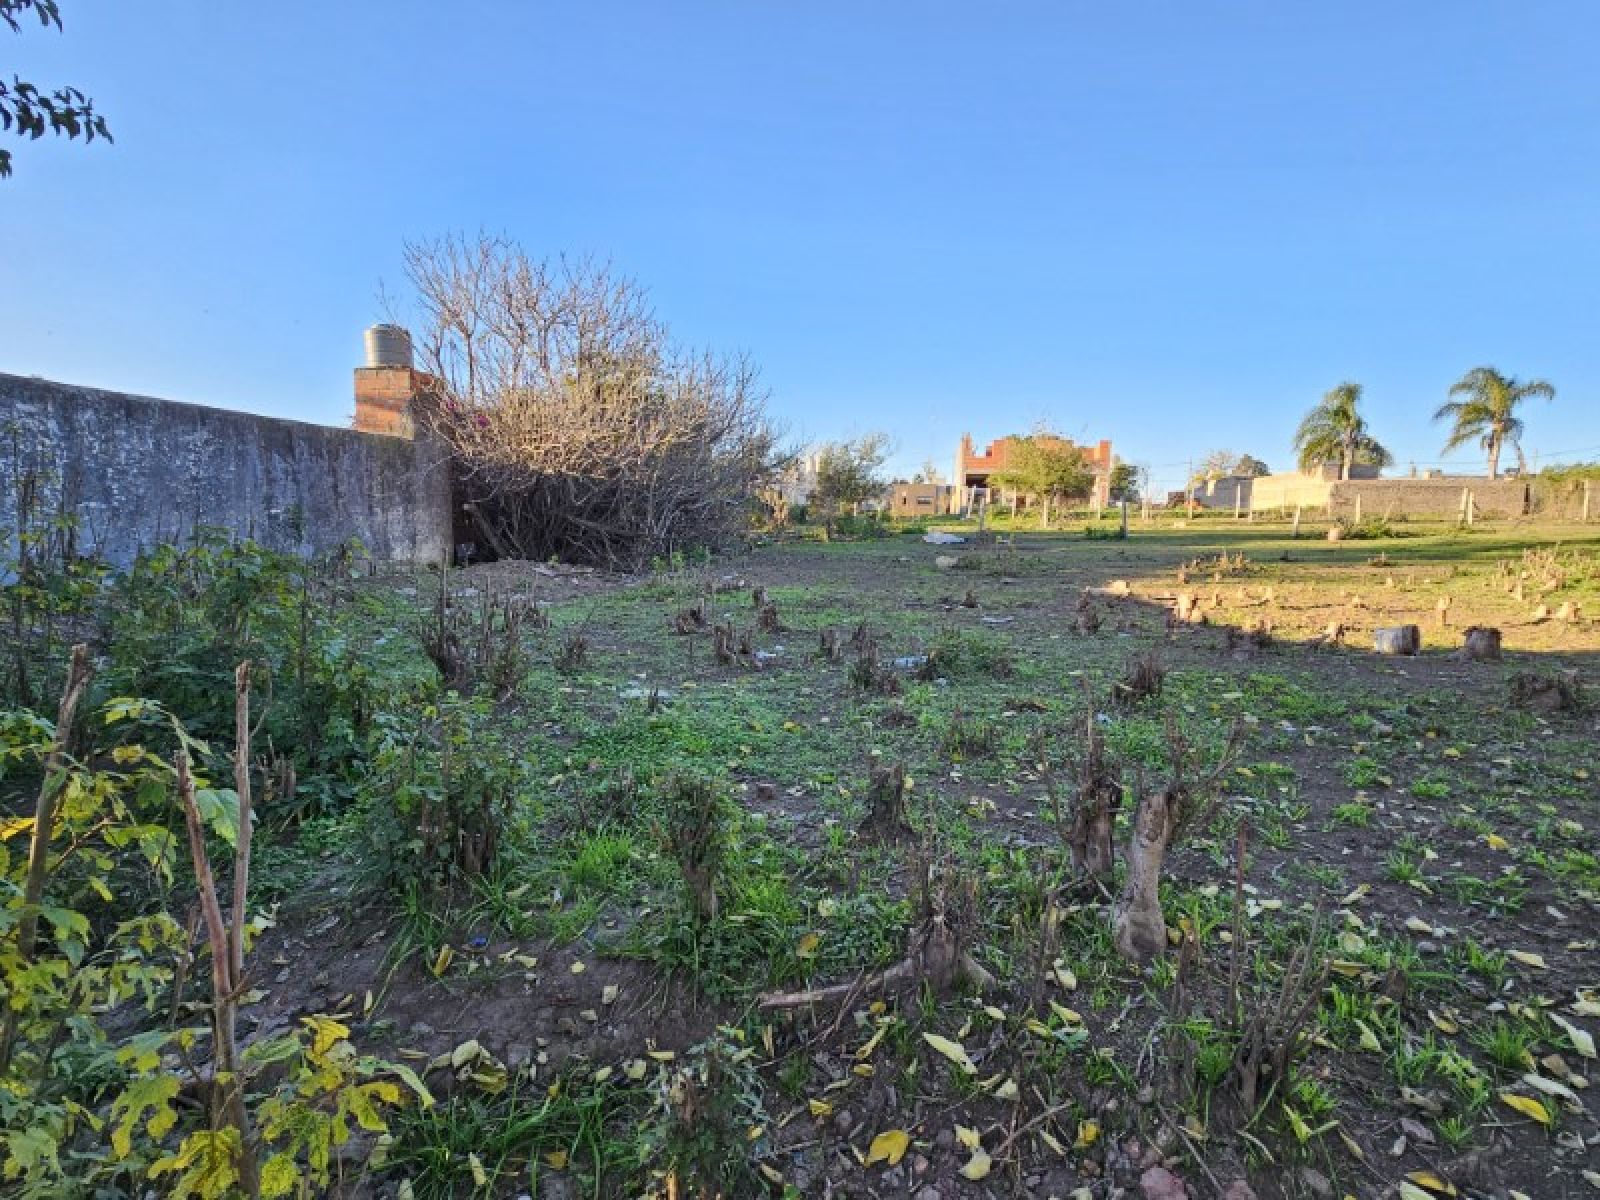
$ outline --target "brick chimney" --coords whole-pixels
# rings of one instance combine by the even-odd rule
[[[379,324],[365,331],[366,365],[354,369],[355,410],[353,424],[356,430],[367,433],[412,438],[416,429],[411,405],[418,389],[418,375],[412,365],[410,335],[400,326]]]

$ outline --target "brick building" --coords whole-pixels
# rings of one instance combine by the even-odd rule
[[[1015,445],[1020,439],[1012,434],[987,444],[981,454],[976,452],[971,434],[963,434],[956,456],[954,481],[957,489],[988,488],[990,476],[1006,469]],[[1111,441],[1102,439],[1094,446],[1077,446],[1069,439],[1062,439],[1047,434],[1035,435],[1078,451],[1095,475],[1092,501],[1102,506],[1109,504],[1110,477],[1114,462]]]

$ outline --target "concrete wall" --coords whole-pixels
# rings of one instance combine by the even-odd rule
[[[377,560],[435,562],[444,560],[451,546],[451,495],[446,458],[434,441],[384,436],[28,378],[0,374],[0,535],[15,529],[16,480],[21,472],[42,470],[48,482],[44,508],[78,515],[78,548],[125,566],[143,546],[182,539],[198,525],[217,526],[287,552],[315,553],[357,537]]]
[[[1332,516],[1353,517],[1359,495],[1363,519],[1393,517],[1454,519],[1461,513],[1462,491],[1471,491],[1476,516],[1490,518],[1520,517],[1528,511],[1526,480],[1504,479],[1492,481],[1479,475],[1436,478],[1401,478],[1339,482],[1332,485],[1329,501]]]
[[[1254,511],[1293,509],[1298,506],[1309,508],[1320,508],[1328,505],[1332,484],[1319,476],[1296,473],[1269,474],[1253,480],[1250,492],[1250,505]]]

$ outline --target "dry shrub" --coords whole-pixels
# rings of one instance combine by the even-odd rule
[[[1166,669],[1155,649],[1151,649],[1130,658],[1122,679],[1113,683],[1111,691],[1111,700],[1116,707],[1126,709],[1132,708],[1148,699],[1160,697],[1163,691]]]
[[[772,634],[782,632],[784,628],[779,615],[776,603],[769,600],[761,604],[757,610],[757,627],[760,632]]]
[[[840,630],[833,628],[828,628],[821,631],[819,638],[819,656],[829,662],[837,662],[842,660],[844,652],[844,643]]]
[[[692,604],[678,611],[674,618],[673,627],[676,634],[685,636],[704,631],[708,624],[705,600],[698,600]]]
[[[877,643],[863,623],[851,640],[856,656],[850,667],[849,677],[852,686],[857,690],[887,696],[898,696],[901,691],[901,682],[897,674],[880,659]]]
[[[567,632],[562,641],[554,658],[554,667],[562,673],[572,673],[582,669],[588,662],[590,647],[589,639],[583,629],[575,629]]]
[[[1518,672],[1509,679],[1510,700],[1513,706],[1532,711],[1557,712],[1580,712],[1587,708],[1587,698],[1580,677],[1575,669],[1554,674],[1531,672]]]
[[[906,799],[910,789],[903,763],[873,765],[870,773],[867,797],[868,811],[861,828],[862,835],[882,840],[893,841],[910,836],[912,832],[907,817]]]
[[[718,885],[727,851],[728,831],[727,805],[716,785],[706,778],[680,773],[669,776],[663,783],[660,793],[663,810],[659,834],[663,846],[677,864],[683,881],[689,910],[697,924],[714,921],[719,911]]]
[[[446,687],[470,696],[483,684],[500,700],[512,693],[531,667],[531,657],[524,636],[525,630],[544,630],[550,622],[546,611],[529,597],[508,593],[484,592],[475,607],[457,600],[450,593],[447,575],[442,575],[433,606],[417,632],[425,652],[439,670]]]
[[[463,507],[496,557],[544,560],[552,556],[632,568],[688,547],[729,543],[744,531],[757,494],[779,464],[775,438],[754,367],[746,360],[678,350],[637,285],[590,261],[536,261],[506,238],[453,236],[405,246],[405,267],[421,313],[415,344],[431,395],[418,417],[452,457]]]

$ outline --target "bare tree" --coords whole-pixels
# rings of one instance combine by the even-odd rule
[[[591,261],[535,260],[507,239],[481,235],[407,244],[404,264],[423,318],[415,342],[432,390],[421,419],[453,452],[462,503],[495,556],[530,558],[559,556],[631,568],[679,548],[724,543],[745,528],[757,491],[775,469],[777,435],[768,420],[756,370],[747,359],[677,349],[637,284]]]

